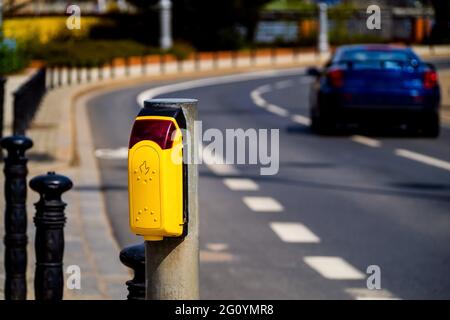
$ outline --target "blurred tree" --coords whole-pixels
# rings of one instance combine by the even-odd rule
[[[431,38],[432,42],[436,43],[440,43],[450,41],[450,0],[431,0],[431,3],[434,9],[435,15],[435,23],[432,30]]]

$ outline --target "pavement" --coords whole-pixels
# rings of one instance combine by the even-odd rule
[[[449,297],[449,283],[442,280],[448,255],[445,249],[448,242],[448,172],[409,161],[390,153],[401,147],[424,153],[448,161],[448,128],[436,143],[425,140],[388,138],[374,139],[380,147],[370,148],[347,137],[317,137],[310,134],[305,124],[306,98],[304,70],[284,72],[281,68],[271,76],[236,82],[172,92],[171,96],[195,97],[200,99],[200,117],[205,127],[232,128],[281,128],[281,173],[272,179],[260,177],[253,166],[237,166],[236,175],[222,176],[205,166],[201,166],[200,201],[202,210],[201,237],[201,280],[202,298],[290,298],[328,298],[347,299],[364,296],[373,297],[373,292],[367,292],[360,280],[331,281],[317,275],[313,259],[306,263],[305,257],[339,257],[334,263],[349,265],[360,275],[370,263],[376,262],[388,270],[383,278],[387,289],[377,293],[381,298]],[[120,248],[142,241],[128,231],[127,213],[126,162],[120,156],[116,159],[96,159],[93,152],[99,149],[118,150],[127,145],[130,127],[139,107],[136,100],[138,94],[150,88],[205,77],[215,77],[225,74],[244,74],[266,68],[268,66],[189,73],[116,79],[55,89],[48,93],[28,134],[36,144],[28,154],[30,177],[52,170],[70,177],[76,186],[62,197],[68,203],[64,266],[79,265],[82,272],[82,290],[65,290],[65,299],[124,299],[126,295],[125,281],[131,278],[131,272],[122,266],[118,259]],[[302,247],[283,239],[283,223],[291,223],[290,227],[308,226],[320,240],[320,245],[307,244]],[[28,299],[33,299],[33,249],[34,229],[31,218],[36,195],[29,191],[28,209],[29,227]],[[251,98],[251,92],[266,85],[272,88],[261,97],[287,111],[290,117],[263,110]],[[260,213],[242,199],[255,196],[269,198],[282,206],[278,213]],[[257,185],[257,190],[235,191],[224,183],[225,179],[248,178]],[[9,93],[26,78],[11,77]],[[4,272],[0,272],[0,299],[3,292]],[[403,272],[409,272],[411,281],[403,284]],[[383,239],[379,239],[377,231],[383,230]],[[301,63],[283,65],[291,68]]]

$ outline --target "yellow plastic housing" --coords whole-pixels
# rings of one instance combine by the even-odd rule
[[[144,116],[136,118],[136,121],[152,119],[159,120],[170,120],[176,125],[176,132],[173,142],[172,148],[163,150],[157,143],[149,140],[140,141],[129,150],[128,163],[130,225],[132,232],[143,237],[148,241],[158,241],[166,237],[174,237],[181,236],[183,232],[183,175],[182,152],[182,135],[176,120],[170,117],[154,116]]]

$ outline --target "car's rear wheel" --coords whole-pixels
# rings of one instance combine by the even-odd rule
[[[436,138],[439,136],[440,132],[440,122],[439,115],[437,114],[433,114],[433,115],[426,117],[422,125],[422,132],[423,136],[431,138]]]

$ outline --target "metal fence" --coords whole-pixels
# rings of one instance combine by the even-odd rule
[[[13,131],[14,135],[25,135],[25,132],[29,127],[33,119],[46,92],[46,68],[41,68],[26,82],[16,91],[13,94],[14,98],[13,107],[14,108]]]

